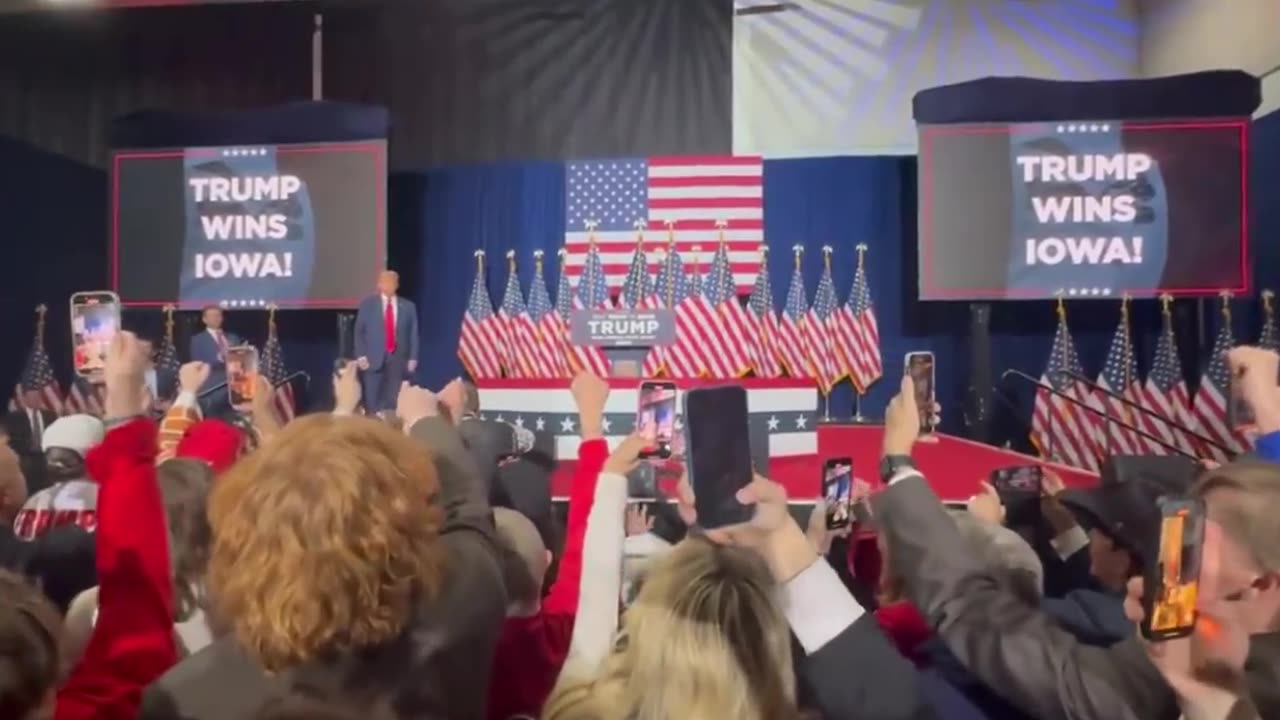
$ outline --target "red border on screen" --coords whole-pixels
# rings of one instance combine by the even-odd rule
[[[360,141],[356,142],[321,143],[297,145],[275,145],[277,154],[325,152],[365,152],[374,154],[376,175],[379,179],[376,189],[377,202],[383,212],[375,232],[376,252],[386,261],[385,229],[386,225],[386,144],[381,141]],[[111,193],[111,289],[119,295],[119,212],[118,179],[120,160],[127,159],[184,157],[188,154],[215,156],[224,146],[216,147],[149,151],[121,151],[112,156]],[[274,301],[276,305],[314,309],[345,309],[357,306],[361,298],[322,298],[318,299],[290,299]],[[211,304],[207,301],[181,302],[177,300],[128,299],[121,297],[122,307],[151,308],[172,305],[178,309],[200,309]],[[224,147],[254,147],[254,145],[230,145]],[[260,146],[272,146],[267,142]]]
[[[936,135],[947,135],[1012,133],[1020,129],[1016,125],[1037,126],[1064,124],[1053,120],[1027,123],[978,125],[942,125],[922,126],[919,157],[921,162],[920,225],[919,229],[923,256],[920,300],[1054,299],[1042,289],[988,288],[984,289],[940,288],[934,286],[931,257],[933,251],[934,229],[930,211],[932,196],[930,143]],[[1125,130],[1208,129],[1238,128],[1240,135],[1241,235],[1240,286],[1232,288],[1118,288],[1109,296],[1067,298],[1086,300],[1114,300],[1126,294],[1136,298],[1156,297],[1163,294],[1183,297],[1214,296],[1224,291],[1244,295],[1249,289],[1248,256],[1248,133],[1250,119],[1223,121],[1120,122]],[[1025,127],[1024,132],[1031,132],[1033,128]]]

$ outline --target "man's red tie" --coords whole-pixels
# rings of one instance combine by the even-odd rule
[[[394,299],[390,298],[385,301],[384,322],[385,348],[387,353],[394,353],[396,347],[394,306],[393,308]]]

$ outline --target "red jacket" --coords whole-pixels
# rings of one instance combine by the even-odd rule
[[[577,609],[585,531],[594,498],[596,481],[609,454],[609,448],[604,438],[581,442],[571,486],[565,542],[556,579],[537,614],[524,618],[507,618],[496,649],[491,675],[487,717],[491,720],[505,720],[521,714],[536,718],[554,686],[558,675],[568,653]]]
[[[86,461],[90,476],[99,482],[96,546],[99,599],[98,619],[84,654],[57,695],[55,720],[131,720],[137,716],[142,690],[178,661],[173,628],[174,604],[165,513],[156,477],[157,429],[153,421],[136,419],[109,431],[100,445],[89,452]]]

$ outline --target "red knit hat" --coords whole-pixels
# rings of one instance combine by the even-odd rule
[[[241,432],[229,423],[214,419],[207,419],[196,423],[187,430],[176,449],[176,456],[203,460],[211,466],[215,473],[219,473],[231,466],[238,458],[242,442]]]

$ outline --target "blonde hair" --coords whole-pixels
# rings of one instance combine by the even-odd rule
[[[1212,492],[1214,500],[1209,504],[1209,514],[1237,544],[1249,552],[1260,569],[1268,573],[1280,573],[1280,465],[1259,460],[1248,459],[1236,461],[1209,471],[1202,476],[1193,488],[1193,494],[1206,499]]]
[[[677,545],[670,553],[654,561],[633,603],[625,613],[618,643],[593,682],[569,682],[555,690],[542,715],[547,720],[779,720],[797,717],[789,629],[775,597],[776,586],[761,559],[749,552],[691,537]]]
[[[327,653],[350,651],[385,643],[401,634],[419,605],[437,592],[441,581],[443,550],[436,540],[444,518],[437,501],[439,482],[427,450],[377,419],[314,414],[291,423],[220,477],[209,497],[209,519],[213,534],[208,573],[209,587],[217,615],[228,622],[241,644],[269,671],[278,671]]]

